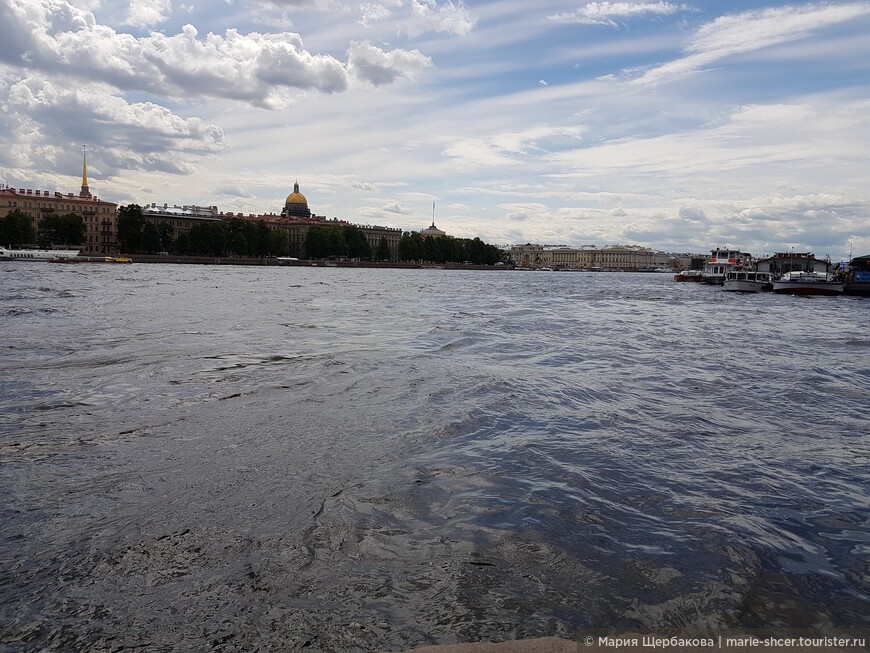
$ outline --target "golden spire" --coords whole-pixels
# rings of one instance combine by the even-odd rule
[[[80,197],[90,197],[87,177],[86,156],[86,145],[83,145],[83,160],[82,183]]]

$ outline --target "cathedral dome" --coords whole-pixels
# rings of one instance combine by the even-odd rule
[[[303,217],[310,217],[311,215],[307,200],[299,191],[299,186],[298,181],[294,184],[294,189],[292,193],[287,196],[282,214],[286,216]]]
[[[307,206],[307,200],[303,194],[298,191],[298,183],[294,187],[294,192],[288,195],[286,199],[285,204],[302,204]]]

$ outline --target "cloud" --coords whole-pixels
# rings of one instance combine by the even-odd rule
[[[439,0],[382,0],[378,2],[366,2],[359,5],[361,16],[359,23],[366,27],[370,27],[376,23],[390,20],[397,30],[411,37],[416,37],[426,33],[445,33],[462,36],[469,34],[475,26],[477,21],[466,8],[462,1],[445,0],[439,4]]]
[[[639,17],[647,15],[662,16],[692,9],[684,4],[675,4],[663,1],[657,2],[605,2],[589,2],[574,12],[566,13],[550,16],[549,19],[560,22],[618,27],[617,19],[626,19]]]
[[[441,32],[459,35],[468,35],[473,29],[477,21],[468,11],[461,0],[457,4],[450,0],[440,4],[435,0],[409,0],[413,16],[411,26],[408,31],[412,37],[427,32]]]
[[[703,209],[699,207],[681,207],[678,214],[680,219],[693,224],[703,223],[707,217]]]
[[[398,202],[394,202],[383,206],[382,210],[386,212],[401,215],[412,215],[417,212],[409,208],[402,205]]]
[[[224,187],[215,188],[211,193],[215,195],[221,195],[233,197],[248,198],[256,197],[248,191],[238,186],[226,186]]]
[[[557,149],[561,149],[567,143],[574,142],[582,137],[585,128],[574,126],[532,126],[522,131],[496,133],[484,138],[467,138],[450,143],[443,151],[444,154],[474,166],[496,166],[515,165],[523,162],[522,156],[554,143]]]
[[[698,29],[685,47],[686,56],[645,71],[635,82],[643,84],[665,82],[697,71],[727,57],[750,52],[804,38],[816,30],[870,15],[870,3],[862,2],[843,5],[810,5],[798,7],[789,6],[750,11],[729,16],[722,16]]]
[[[413,78],[423,69],[431,65],[431,59],[416,50],[412,51],[396,50],[387,52],[367,42],[354,42],[348,50],[348,69],[356,79],[362,80],[376,86],[390,84],[402,78]]]
[[[127,17],[125,21],[126,24],[142,28],[150,27],[161,23],[167,20],[171,12],[171,0],[132,0],[129,5]]]
[[[0,20],[8,37],[0,45],[0,60],[16,68],[68,76],[87,81],[98,78],[122,91],[140,91],[172,99],[219,98],[243,101],[255,106],[274,109],[288,105],[290,90],[309,90],[328,94],[343,92],[356,79],[378,86],[411,76],[430,64],[430,60],[417,51],[385,51],[365,43],[351,44],[347,65],[330,55],[317,55],[306,50],[301,37],[294,33],[263,34],[254,32],[244,34],[230,28],[223,35],[211,33],[201,36],[193,25],[185,25],[179,34],[167,35],[156,32],[141,38],[115,32],[112,28],[97,24],[93,14],[78,9],[64,0],[23,0],[14,4],[0,2]]]
[[[403,6],[402,0],[394,0],[391,2],[386,2],[376,3],[368,2],[360,4],[360,9],[362,16],[359,21],[363,26],[368,27],[372,24],[386,19],[391,17],[396,9]]]
[[[35,157],[42,153],[48,160],[26,162],[38,169],[57,162],[58,153],[54,144],[61,143],[60,149],[71,150],[69,143],[100,143],[99,147],[89,151],[89,168],[99,169],[103,176],[114,174],[121,168],[136,168],[189,174],[196,159],[226,151],[230,147],[221,129],[198,118],[183,118],[154,103],[129,103],[100,89],[65,88],[51,82],[34,79],[27,79],[0,86],[0,91],[6,99],[7,124],[13,127],[7,134],[8,146],[0,156],[0,160],[12,165],[21,165],[14,152],[20,150]]]

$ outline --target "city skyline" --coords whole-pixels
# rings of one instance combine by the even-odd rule
[[[0,47],[4,147],[0,149],[0,183],[67,192],[78,187],[85,143],[91,192],[114,203],[216,205],[224,212],[277,213],[297,179],[314,213],[353,222],[419,230],[432,223],[432,202],[437,202],[436,225],[451,235],[500,244],[531,242],[571,245],[635,244],[672,252],[703,252],[726,244],[759,255],[794,249],[837,259],[870,253],[870,199],[865,178],[870,167],[870,74],[870,2],[623,2],[391,0],[268,0],[197,5],[163,0],[0,0],[5,37]]]

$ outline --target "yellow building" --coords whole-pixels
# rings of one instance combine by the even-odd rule
[[[437,228],[433,220],[431,226],[421,231],[421,235],[423,238],[434,237],[441,237],[446,236],[446,232]]]
[[[216,214],[223,219],[237,218],[254,222],[264,222],[271,230],[284,230],[288,233],[289,255],[295,257],[304,257],[304,244],[309,228],[320,226],[353,226],[359,228],[370,245],[373,255],[382,238],[386,240],[393,260],[397,260],[399,243],[402,233],[402,229],[382,226],[354,224],[345,220],[316,215],[310,210],[307,199],[300,191],[298,181],[295,181],[293,191],[287,197],[280,214],[249,215],[216,213],[216,207],[212,207]]]
[[[86,158],[83,158],[82,183],[79,195],[73,194],[21,188],[17,189],[9,187],[0,188],[0,215],[5,216],[17,209],[32,219],[34,230],[38,229],[39,221],[47,216],[57,214],[61,215],[72,214],[82,217],[85,227],[85,240],[81,248],[83,255],[114,255],[118,253],[117,236],[117,204],[101,200],[91,194],[88,186]]]
[[[573,247],[561,246],[557,247],[527,244],[511,247],[509,251],[512,259],[519,267],[539,268],[544,267],[575,270],[598,270],[627,271],[648,270],[670,266],[670,255],[664,252],[656,251],[646,247],[630,245],[624,246],[617,245],[601,248],[594,246]]]

